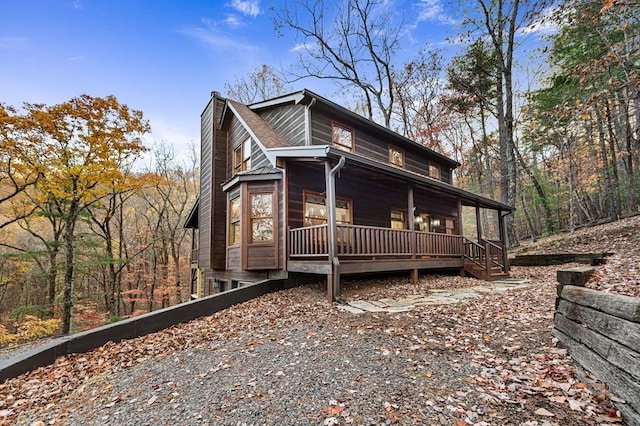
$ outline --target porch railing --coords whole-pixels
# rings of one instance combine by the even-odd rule
[[[504,255],[505,251],[501,245],[491,241],[483,240],[479,243],[464,238],[464,256],[466,260],[478,266],[487,271],[491,271],[493,268],[497,268],[502,271],[506,270],[506,263],[504,259]]]
[[[455,235],[387,228],[339,224],[337,228],[337,254],[341,257],[403,257],[403,258],[435,256],[463,257],[463,237]],[[293,229],[289,229],[289,258],[318,258],[328,256],[328,226],[326,224]]]

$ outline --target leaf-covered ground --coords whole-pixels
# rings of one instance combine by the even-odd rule
[[[535,243],[523,244],[513,254],[542,254],[565,253],[613,253],[613,255],[606,258],[606,264],[597,268],[597,272],[589,282],[588,287],[604,291],[627,295],[640,298],[640,215],[613,222],[576,231],[572,234],[563,234],[541,239]]]
[[[210,316],[137,339],[109,345],[88,353],[61,358],[55,364],[0,384],[0,423],[29,425],[92,424],[108,425],[131,424],[290,424],[345,425],[356,424],[529,425],[578,425],[621,424],[614,399],[594,377],[580,369],[552,339],[552,331],[557,267],[513,268],[513,277],[531,279],[533,286],[461,301],[455,304],[420,307],[404,313],[366,313],[354,315],[327,303],[323,283],[267,295]],[[598,277],[591,285],[628,294],[637,293],[637,282],[629,278],[625,256],[638,256],[638,219],[627,220],[564,237],[566,246],[556,240],[546,243],[556,251],[584,244],[585,251],[615,251],[606,265],[598,267]],[[346,300],[400,298],[438,288],[456,288],[478,285],[475,279],[438,275],[423,275],[416,286],[403,276],[344,281],[343,296]]]

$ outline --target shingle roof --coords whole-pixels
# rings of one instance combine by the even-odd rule
[[[257,140],[266,148],[286,147],[288,144],[257,114],[251,110],[245,105],[231,100],[227,100],[231,108],[242,122],[247,126],[249,131],[253,133]]]

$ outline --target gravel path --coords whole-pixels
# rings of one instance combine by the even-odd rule
[[[62,360],[57,367],[35,373],[31,389],[62,394],[30,406],[25,405],[15,424],[98,425],[373,425],[388,424],[415,425],[564,425],[605,424],[609,401],[601,385],[587,389],[574,374],[577,366],[552,344],[551,331],[555,290],[554,269],[539,269],[540,276],[521,276],[533,280],[532,287],[462,301],[456,304],[420,307],[404,313],[373,313],[351,314],[323,301],[323,285],[307,286],[269,295],[172,329]],[[478,285],[476,280],[453,277],[426,276],[416,286],[403,279],[345,283],[344,297],[348,300],[404,297],[433,289]],[[6,384],[3,392],[26,392],[30,378],[22,378],[22,383]],[[44,391],[47,378],[70,383]],[[83,378],[72,384],[69,375],[86,374]],[[568,399],[580,404],[577,410],[569,409]]]

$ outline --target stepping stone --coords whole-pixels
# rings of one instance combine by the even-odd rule
[[[490,294],[494,292],[492,288],[478,286],[476,287],[472,287],[472,290],[475,292],[483,294]]]
[[[424,299],[424,300],[414,303],[414,306],[419,307],[425,306],[440,305],[443,303],[439,301],[434,299]]]
[[[388,304],[381,301],[377,301],[373,300],[368,302],[376,306],[381,308],[385,308],[388,307]]]
[[[367,301],[357,300],[359,301],[355,301],[349,302],[349,305],[360,310],[370,312],[385,312],[386,310]]]
[[[403,307],[410,306],[413,304],[400,301],[392,301],[387,303],[389,308],[394,307]]]
[[[384,310],[387,312],[392,313],[406,312],[411,310],[415,307],[410,305],[407,305],[403,306],[391,306]]]
[[[437,304],[451,304],[459,302],[459,300],[452,297],[440,296],[434,296],[433,299],[435,301],[439,303]]]
[[[339,309],[346,311],[353,314],[361,314],[365,312],[365,311],[362,310],[348,305],[338,305]]]

